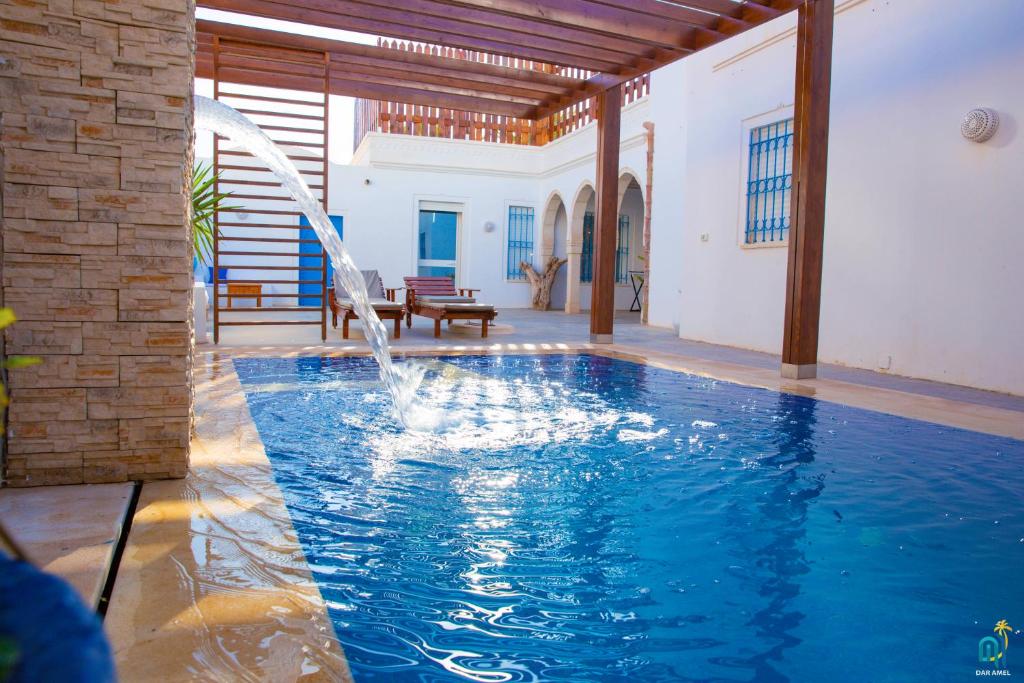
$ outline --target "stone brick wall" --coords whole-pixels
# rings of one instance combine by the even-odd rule
[[[2,137],[2,283],[4,304],[14,309],[20,320],[6,335],[7,353],[41,355],[42,365],[11,372],[12,404],[10,409],[5,479],[12,486],[119,481],[183,476],[187,467],[191,416],[191,249],[188,223],[187,178],[191,167],[194,5],[190,0],[0,0],[0,133]]]

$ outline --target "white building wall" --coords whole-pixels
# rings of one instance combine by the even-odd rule
[[[1019,127],[1024,105],[1024,38],[1024,3],[1014,0],[967,3],[958,0],[849,0],[837,2],[820,350],[819,360],[1008,392],[1024,394],[1024,308],[1019,301],[1024,287],[1024,231],[1019,227],[1024,210],[1024,144]],[[743,185],[747,127],[787,115],[793,99],[795,13],[655,73],[651,112],[656,125],[651,320],[657,324],[677,324],[682,337],[778,353],[781,348],[787,249],[742,247]],[[1003,125],[994,139],[982,145],[967,142],[958,134],[961,117],[976,105],[998,109]],[[673,277],[678,278],[679,296],[671,296]]]
[[[421,201],[453,203],[462,207],[463,217],[457,286],[482,288],[479,298],[500,307],[529,307],[530,289],[528,282],[505,279],[508,209],[510,205],[534,207],[534,266],[540,268],[540,245],[544,209],[551,193],[558,193],[569,213],[578,190],[585,185],[595,186],[596,162],[596,128],[593,124],[541,148],[479,142],[372,133],[364,138],[350,165],[332,165],[329,198],[330,213],[344,215],[346,246],[360,267],[380,269],[386,286],[400,286],[402,277],[416,272],[418,208]],[[620,168],[631,172],[642,185],[646,171],[646,151],[642,124],[650,115],[647,98],[623,108]],[[643,204],[632,199],[628,205],[636,243],[631,248],[632,268],[639,269],[639,238],[642,227]],[[627,309],[633,292],[628,282],[616,287],[616,307]],[[583,309],[589,309],[589,285],[581,285]],[[483,228],[488,222],[496,226],[492,233]],[[565,253],[564,243],[555,248],[560,253]]]

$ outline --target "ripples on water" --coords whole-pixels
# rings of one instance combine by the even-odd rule
[[[408,361],[403,373],[424,373],[409,432],[394,424],[372,360],[323,358],[235,360],[250,408],[356,680],[567,681],[936,681],[973,679],[979,641],[999,618],[1024,623],[1024,588],[1017,578],[1024,563],[1024,443],[714,381],[595,356],[494,356]]]

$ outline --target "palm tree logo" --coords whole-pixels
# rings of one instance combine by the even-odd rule
[[[987,636],[979,640],[979,661],[993,664],[996,669],[1006,669],[1007,665],[1006,652],[1008,648],[1008,634],[1012,632],[1012,628],[1005,619],[998,621],[993,630],[997,637]],[[998,641],[998,637],[1002,637],[1002,642]]]

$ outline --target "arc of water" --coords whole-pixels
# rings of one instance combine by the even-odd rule
[[[230,140],[258,158],[271,170],[289,192],[309,221],[326,251],[334,268],[352,299],[356,312],[363,323],[366,336],[379,367],[381,379],[392,399],[397,416],[406,425],[406,412],[412,397],[411,392],[400,387],[400,377],[392,361],[385,328],[372,307],[362,274],[340,240],[328,217],[293,163],[276,144],[257,125],[228,105],[197,94],[195,98],[195,125]]]

